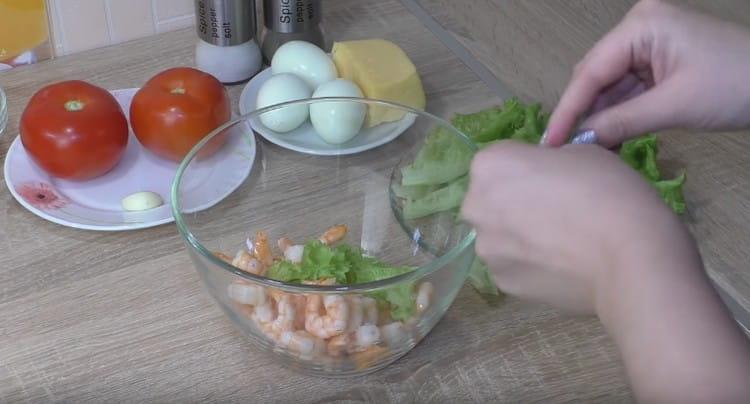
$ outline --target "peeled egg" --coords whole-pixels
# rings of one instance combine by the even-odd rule
[[[273,56],[271,63],[272,74],[287,73],[291,73],[296,75],[306,81],[313,90],[322,84],[335,79],[339,76],[335,65],[331,58],[321,49],[312,43],[304,41],[297,40],[288,42],[277,49]]]
[[[310,105],[310,119],[313,126],[324,141],[331,144],[341,144],[350,140],[360,132],[366,115],[366,104],[348,101],[327,101],[325,102],[317,102]],[[345,79],[336,79],[318,87],[313,94],[312,98],[329,97],[363,97],[362,92],[355,83]]]
[[[256,103],[258,108],[262,108],[280,103],[303,99],[310,98],[312,91],[310,87],[300,78],[295,75],[288,73],[283,73],[271,76],[267,81],[265,81],[259,90]],[[294,130],[307,120],[309,113],[309,106],[305,104],[303,105],[293,105],[261,114],[260,119],[263,125],[276,132],[284,133]]]

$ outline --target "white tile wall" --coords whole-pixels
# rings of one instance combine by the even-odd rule
[[[57,55],[70,54],[85,50],[122,42],[154,34],[191,26],[194,24],[193,0],[48,0],[52,27],[54,49]]]

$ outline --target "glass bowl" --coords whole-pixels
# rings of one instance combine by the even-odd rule
[[[7,99],[5,94],[2,88],[0,86],[0,134],[1,136],[6,126],[8,120],[8,116]]]
[[[305,373],[329,377],[353,376],[379,370],[406,354],[436,325],[457,296],[474,258],[474,231],[458,219],[453,211],[410,220],[403,214],[404,202],[393,192],[401,180],[401,169],[410,164],[421,151],[427,136],[438,131],[454,141],[454,148],[476,149],[470,140],[442,119],[428,113],[384,101],[342,97],[329,97],[287,102],[251,112],[216,129],[198,144],[180,164],[172,188],[172,208],[178,230],[204,285],[226,315],[259,350],[274,355],[282,364]],[[385,114],[399,120],[376,127],[387,137],[392,129],[403,132],[387,144],[359,153],[325,157],[299,153],[259,140],[256,154],[249,177],[232,193],[218,204],[197,212],[185,211],[186,201],[198,199],[196,168],[203,164],[201,151],[228,136],[250,140],[264,115],[284,113],[284,108],[326,103],[349,103]],[[305,276],[320,280],[314,284],[284,278],[259,276],[258,272],[277,273],[287,259],[298,260],[303,255]],[[328,277],[340,269],[367,281],[352,284],[340,279],[332,284]],[[393,277],[377,280],[377,268],[403,268]],[[351,251],[352,261],[341,264],[342,251]],[[344,125],[343,116],[332,114],[333,123]],[[319,136],[312,128],[309,136]],[[312,271],[322,272],[316,278]]]

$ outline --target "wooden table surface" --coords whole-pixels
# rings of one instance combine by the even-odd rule
[[[297,374],[276,364],[271,356],[255,351],[206,294],[173,225],[118,234],[73,230],[39,219],[15,202],[3,181],[0,185],[0,373],[0,402],[143,402],[241,401],[260,402],[501,402],[633,401],[615,348],[595,318],[569,318],[545,307],[525,304],[512,299],[484,300],[466,286],[440,324],[408,355],[382,371],[365,377],[345,380],[325,380]],[[381,36],[398,42],[412,57],[425,84],[430,111],[444,116],[496,104],[507,90],[525,99],[536,99],[551,107],[563,89],[572,65],[600,35],[615,24],[628,8],[631,1],[607,0],[501,2],[494,0],[416,0],[396,1],[326,0],[325,28],[332,40]],[[687,167],[689,178],[686,191],[690,212],[687,219],[699,241],[712,277],[740,305],[750,309],[750,271],[743,265],[749,258],[750,193],[746,135],[686,136],[672,132],[662,139],[668,169]],[[4,160],[22,110],[31,95],[43,85],[64,79],[85,79],[109,89],[135,87],[163,68],[191,64],[195,36],[190,29],[62,58],[0,74],[0,84],[9,94],[10,123],[0,140],[0,157]],[[742,0],[723,0],[702,6],[735,19],[750,21],[750,5]],[[242,86],[234,86],[229,90],[236,104]],[[447,31],[436,31],[431,22],[439,22]]]

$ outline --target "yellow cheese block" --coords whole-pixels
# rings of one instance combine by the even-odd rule
[[[359,86],[366,98],[384,100],[402,104],[424,111],[426,100],[421,81],[414,65],[402,49],[390,41],[378,39],[335,42],[332,48],[332,56],[340,77],[352,81]],[[371,127],[384,122],[392,122],[400,119],[404,116],[404,112],[387,106],[369,106],[365,122],[365,127]]]

